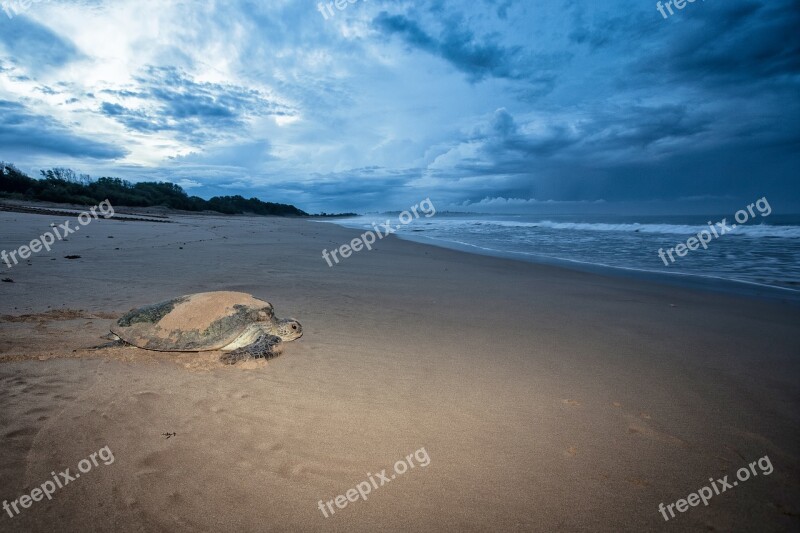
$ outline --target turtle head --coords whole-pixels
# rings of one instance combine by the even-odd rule
[[[297,339],[302,336],[302,327],[300,323],[293,319],[277,320],[277,331],[276,335],[285,341],[289,341]]]

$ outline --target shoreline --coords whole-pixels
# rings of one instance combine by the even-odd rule
[[[572,271],[596,274],[610,277],[643,281],[669,286],[781,302],[793,305],[800,305],[800,289],[702,274],[660,271],[587,262],[569,259],[540,256],[519,252],[492,250],[471,244],[455,242],[418,235],[393,233],[392,236],[400,240],[461,252],[467,254],[506,259],[528,264],[552,266]],[[277,218],[331,224],[341,228],[357,230],[351,227],[340,224],[335,220],[348,215],[299,217],[266,215],[229,215],[213,212],[190,212],[167,208],[149,207],[139,208],[122,206],[117,208],[119,216],[113,217],[120,221],[159,222],[170,223],[170,217],[191,217],[195,216],[233,218]],[[46,215],[69,216],[80,214],[85,208],[68,204],[60,204],[0,199],[0,211]]]
[[[392,236],[400,240],[456,251],[467,254],[511,260],[527,264],[551,266],[577,272],[589,273],[617,278],[636,280],[693,290],[700,290],[724,294],[782,302],[800,306],[800,290],[781,286],[701,274],[652,270],[587,262],[576,260],[535,255],[522,252],[514,252],[488,249],[477,245],[450,241],[420,235],[395,233]],[[320,220],[315,222],[330,223],[343,228],[356,230],[352,227],[340,225],[334,221]]]
[[[410,236],[397,236],[401,239],[459,251],[470,254],[509,259],[531,264],[555,266],[564,269],[626,279],[633,279],[665,285],[754,298],[783,301],[795,305],[800,305],[800,290],[791,288],[765,284],[744,280],[732,279],[700,274],[676,272],[668,272],[610,265],[560,258],[550,258],[543,256],[534,256],[529,254],[488,250],[474,245],[454,243],[441,240],[439,244],[431,243],[436,240],[428,237]],[[472,247],[483,251],[470,251]],[[523,255],[530,258],[529,260],[518,256]]]

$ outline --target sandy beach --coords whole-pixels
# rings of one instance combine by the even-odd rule
[[[800,527],[800,307],[777,299],[755,299],[463,253],[390,238],[329,268],[320,253],[350,241],[358,231],[301,219],[180,215],[163,222],[100,220],[11,269],[2,266],[0,289],[0,500],[14,501],[104,447],[113,451],[113,462],[99,464],[52,495],[12,516],[0,513],[1,531],[584,531],[792,531]],[[192,292],[242,291],[273,303],[278,316],[298,318],[305,336],[287,345],[281,357],[225,367],[217,353],[167,354],[127,347],[93,351],[115,318],[134,308]],[[65,220],[63,216],[0,211],[0,249],[13,250]],[[665,521],[657,506],[676,502],[718,478],[736,479],[736,471],[767,455],[774,470],[768,474],[754,466],[751,478]],[[395,463],[424,448],[429,461],[407,471],[327,516],[319,507],[380,472],[395,473]]]

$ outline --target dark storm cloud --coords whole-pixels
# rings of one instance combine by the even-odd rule
[[[637,70],[645,75],[645,80],[666,78],[676,84],[695,85],[699,84],[713,90],[744,92],[752,90],[778,90],[794,86],[790,79],[800,73],[800,3],[794,0],[761,3],[749,1],[722,3],[713,8],[697,11],[690,24],[673,26],[662,32],[665,41],[647,60],[639,59]]]
[[[500,44],[498,35],[491,35],[480,38],[457,16],[451,17],[438,36],[434,36],[422,28],[418,22],[404,15],[393,15],[382,11],[373,21],[373,25],[387,36],[397,36],[409,46],[439,57],[450,63],[453,67],[467,75],[470,81],[476,82],[489,78],[496,78],[514,80],[530,80],[542,83],[552,83],[552,74],[535,70],[536,59],[521,46],[505,46]]]
[[[795,0],[776,0],[768,2],[740,1],[706,3],[683,11],[665,21],[655,10],[646,18],[639,11],[615,10],[590,17],[585,13],[585,5],[572,1],[573,21],[569,36],[574,43],[587,46],[594,51],[605,48],[615,50],[617,54],[626,49],[639,49],[638,53],[631,55],[631,83],[668,81],[693,85],[701,84],[713,87],[723,85],[732,88],[738,85],[748,86],[800,72],[800,4]]]
[[[673,31],[666,26],[654,9],[650,16],[644,15],[641,10],[635,10],[619,8],[606,11],[587,13],[591,5],[587,3],[572,0],[565,3],[565,17],[571,16],[571,20],[567,34],[570,41],[575,44],[585,46],[594,53],[600,53],[606,48],[629,49],[640,49],[643,43],[651,43],[659,41],[661,32]]]
[[[795,1],[785,2],[776,1],[763,4],[748,2],[735,5],[726,5],[714,13],[704,14],[700,31],[705,36],[701,39],[698,34],[682,36],[672,40],[673,53],[660,55],[664,65],[678,81],[689,83],[699,79],[712,86],[763,85],[765,82],[800,73],[800,3]]]
[[[634,106],[585,116],[579,123],[569,125],[557,122],[541,125],[539,121],[532,121],[523,129],[506,109],[496,111],[486,127],[479,128],[476,135],[465,136],[461,143],[479,143],[479,158],[462,158],[454,168],[476,174],[513,174],[530,175],[532,169],[545,165],[550,158],[558,157],[577,163],[583,161],[606,166],[643,158],[651,158],[670,151],[673,143],[689,142],[709,129],[709,118],[689,111],[685,106],[666,105],[657,107]],[[634,152],[642,154],[635,158]]]
[[[435,173],[441,180],[463,176],[493,177],[496,194],[509,198],[554,198],[560,200],[589,200],[603,198],[615,200],[674,199],[696,196],[736,198],[768,192],[797,203],[799,187],[790,176],[798,174],[800,140],[800,93],[797,83],[800,61],[800,3],[793,0],[769,2],[735,2],[698,4],[665,21],[659,14],[627,9],[594,9],[590,15],[583,10],[591,4],[571,1],[572,28],[567,34],[577,55],[582,47],[590,59],[577,64],[585,73],[584,101],[573,99],[570,107],[558,106],[555,116],[526,120],[524,112],[513,116],[502,108],[474,135],[465,135],[458,143],[475,148],[452,158],[452,165]],[[594,66],[601,64],[607,79],[592,78]],[[464,192],[473,200],[485,191]]]

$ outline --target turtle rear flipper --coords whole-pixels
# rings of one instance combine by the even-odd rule
[[[126,342],[116,335],[111,333],[101,337],[101,338],[112,342],[110,342],[88,348],[86,350],[100,350],[108,348],[120,347],[129,346],[130,344]]]
[[[260,358],[269,359],[277,356],[281,353],[283,341],[280,337],[268,334],[260,335],[260,336],[251,344],[224,354],[220,357],[220,361],[226,364],[236,364],[237,362],[253,358],[256,359]]]

